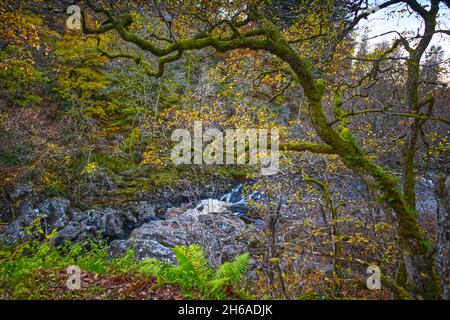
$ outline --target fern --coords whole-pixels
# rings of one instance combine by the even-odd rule
[[[249,264],[249,254],[247,253],[238,257],[232,262],[226,262],[219,267],[215,274],[215,279],[229,279],[230,284],[235,284],[241,280],[248,268]]]
[[[171,274],[172,280],[176,281],[179,279],[185,287],[191,288],[197,288],[200,292],[201,296],[205,294],[206,287],[208,279],[212,276],[213,271],[209,266],[205,251],[201,246],[195,244],[188,247],[181,247],[181,246],[174,248],[174,250],[178,264]]]
[[[143,273],[152,276],[157,277],[159,281],[178,284],[188,295],[192,296],[195,291],[199,292],[202,298],[207,299],[215,298],[222,299],[227,297],[227,289],[238,284],[244,276],[248,268],[249,262],[249,253],[240,256],[233,261],[224,263],[215,270],[209,265],[205,251],[200,245],[195,244],[188,247],[184,247],[180,246],[173,249],[178,263],[175,265],[152,258],[142,260],[139,265],[138,270]]]
[[[146,258],[148,259],[143,259],[139,264],[137,270],[147,275],[165,279],[166,280],[167,271],[172,265],[166,262],[161,261],[154,258]]]
[[[179,246],[173,249],[175,253],[177,261],[183,272],[189,273],[191,272],[198,277],[200,277],[212,271],[211,270],[208,263],[204,249],[200,246],[195,244],[188,247]]]

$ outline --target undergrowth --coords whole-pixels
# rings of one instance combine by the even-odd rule
[[[41,240],[30,240],[14,247],[0,247],[0,299],[39,299],[35,292],[41,292],[48,284],[36,280],[36,275],[41,271],[50,271],[55,275],[59,274],[70,266],[75,265],[85,272],[101,275],[112,274],[132,274],[137,275],[141,278],[156,278],[158,285],[172,284],[180,288],[185,298],[200,299],[221,299],[234,298],[243,294],[243,290],[238,289],[248,268],[249,254],[242,255],[232,262],[226,262],[215,269],[209,265],[203,248],[198,245],[192,245],[188,247],[177,247],[173,249],[178,263],[174,265],[153,259],[136,260],[135,252],[130,248],[123,256],[113,257],[108,254],[106,242],[90,240],[78,243],[71,243],[67,242],[59,246],[53,246],[52,241],[56,235],[56,231]]]

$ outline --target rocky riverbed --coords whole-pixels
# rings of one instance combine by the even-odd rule
[[[90,239],[103,239],[109,243],[109,250],[112,255],[121,255],[129,248],[134,248],[138,259],[152,257],[173,263],[175,258],[171,248],[180,245],[188,245],[194,243],[200,243],[207,249],[211,260],[217,264],[231,259],[248,250],[245,234],[264,226],[263,221],[250,218],[245,215],[247,199],[241,195],[243,185],[239,185],[228,193],[220,196],[221,200],[209,198],[202,200],[195,204],[183,203],[176,207],[164,208],[154,201],[142,200],[126,203],[116,207],[107,207],[82,211],[72,206],[69,199],[58,197],[49,198],[41,201],[24,195],[32,190],[25,187],[12,193],[13,197],[23,197],[14,213],[14,218],[8,223],[0,234],[2,244],[13,244],[21,241],[30,236],[28,230],[38,221],[44,233],[48,234],[56,229],[57,235],[54,241],[55,245],[61,244],[65,241],[78,242]]]

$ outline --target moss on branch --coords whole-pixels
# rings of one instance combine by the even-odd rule
[[[318,144],[307,142],[292,142],[288,143],[284,143],[280,144],[280,150],[287,151],[296,151],[294,152],[309,151],[314,153],[331,154],[336,154],[335,150],[331,146],[323,144]]]

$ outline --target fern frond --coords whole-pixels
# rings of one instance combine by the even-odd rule
[[[230,282],[230,278],[218,278],[220,279],[215,279],[208,281],[207,286],[207,293],[204,298],[209,298],[213,297],[217,299],[224,299],[226,296],[225,290],[227,286],[228,286]]]
[[[173,249],[175,253],[177,261],[180,267],[186,272],[192,272],[198,274],[207,273],[209,270],[208,260],[206,258],[206,254],[204,250],[201,246],[197,244],[193,244],[192,246],[186,247],[179,246]]]
[[[215,273],[215,279],[223,279],[225,278],[230,280],[231,284],[235,284],[240,281],[245,274],[248,268],[249,264],[249,254],[245,253],[236,258],[233,262],[226,262],[219,267]]]
[[[164,262],[154,258],[147,258],[140,261],[137,268],[138,271],[143,273],[149,276],[152,276],[157,277],[163,279],[167,279],[167,274],[172,267],[173,269],[173,267],[170,263]]]
[[[218,267],[216,272],[210,266],[207,259],[205,250],[199,244],[195,244],[188,247],[177,246],[173,250],[176,256],[177,265],[175,265],[152,258],[142,260],[138,265],[137,270],[147,275],[156,277],[160,280],[178,284],[182,288],[188,291],[193,289],[197,290],[203,298],[211,298],[222,299],[227,298],[227,288],[239,282],[245,274],[249,265],[249,254],[247,253],[238,257],[232,262],[227,262]]]

